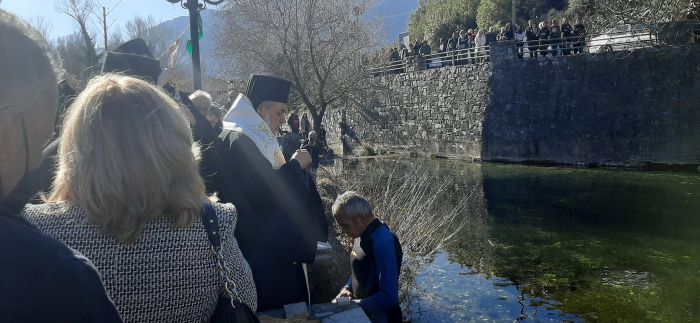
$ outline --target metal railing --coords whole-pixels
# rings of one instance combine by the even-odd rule
[[[373,76],[392,74],[398,74],[412,71],[416,71],[428,69],[440,68],[446,66],[450,66],[470,64],[477,64],[489,61],[490,57],[490,46],[478,47],[454,50],[424,55],[420,54],[393,61],[383,64],[372,66],[368,68],[368,73]]]
[[[613,34],[598,34],[578,36],[574,36],[536,40],[514,41],[514,45],[517,51],[518,57],[528,57],[570,55],[587,53],[591,54],[616,51],[628,51],[642,48],[659,47],[660,45],[657,35],[649,31],[641,32],[619,33]]]
[[[675,35],[665,35],[670,31],[662,31],[663,27],[653,26],[646,29],[631,29],[627,31],[606,33],[589,34],[539,40],[512,41],[518,58],[565,55],[592,54],[619,51],[630,51],[644,48],[673,46],[677,46]],[[489,46],[455,50],[427,55],[410,56],[406,58],[368,67],[368,73],[373,76],[402,73],[450,66],[488,62],[491,58]],[[688,43],[700,44],[700,23],[694,23],[689,28],[685,26],[683,39],[688,39]]]

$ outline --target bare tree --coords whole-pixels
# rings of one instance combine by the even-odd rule
[[[586,19],[595,31],[601,32],[609,28],[616,27],[623,24],[652,24],[663,23],[683,19],[683,13],[685,8],[686,0],[571,0],[569,4],[568,14],[575,15]]]
[[[94,72],[92,66],[88,66],[84,57],[85,54],[83,38],[78,32],[70,35],[58,38],[54,43],[54,49],[59,63],[63,70],[63,77],[70,79],[71,81],[79,87],[83,86],[90,78]]]
[[[154,18],[150,15],[146,17],[137,16],[128,21],[125,26],[126,35],[129,39],[138,38],[142,38],[150,48],[155,58],[162,59],[167,59],[167,57],[162,57],[168,50],[173,40],[165,36],[168,35],[167,29],[159,22],[156,22]]]
[[[361,95],[363,87],[368,87],[367,82],[363,82],[367,75],[362,59],[378,47],[377,30],[362,19],[372,3],[368,0],[236,0],[227,2],[227,6],[220,12],[217,55],[222,59],[222,66],[234,68],[225,72],[241,75],[262,71],[273,72],[288,78],[294,83],[295,93],[294,99],[303,104],[312,116],[315,130],[319,130],[324,116],[329,108],[340,107],[347,101]]]
[[[90,0],[62,0],[56,4],[56,10],[72,18],[77,25],[84,44],[84,51],[83,58],[88,68],[97,66],[98,59],[93,39],[88,28],[89,18],[95,6],[94,2]]]
[[[50,36],[51,31],[53,28],[53,24],[43,16],[38,16],[30,19],[30,23],[41,35],[49,43],[51,39]]]
[[[108,42],[108,48],[114,48],[118,46],[124,42],[125,41],[122,33],[121,29],[117,27],[118,28],[113,28],[110,34]]]

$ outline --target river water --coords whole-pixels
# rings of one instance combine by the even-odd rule
[[[461,196],[472,195],[462,213],[464,226],[449,245],[441,249],[420,272],[410,302],[410,315],[415,322],[492,321],[565,321],[700,322],[700,174],[564,168],[493,164],[480,164],[442,160],[393,160],[379,159],[346,162],[342,171],[356,173],[356,180],[369,175],[409,172],[417,163],[435,173],[436,186],[447,177],[453,181],[441,204],[455,203]]]

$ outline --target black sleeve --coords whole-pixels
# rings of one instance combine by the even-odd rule
[[[193,116],[196,124],[192,127],[193,137],[194,141],[198,142],[200,146],[201,152],[200,173],[204,180],[208,194],[216,191],[215,182],[213,178],[217,171],[215,164],[217,144],[218,138],[217,133],[214,127],[209,121],[191,101],[185,92],[180,92],[181,101],[186,106]]]
[[[219,160],[228,160],[226,167],[229,176],[222,176],[226,183],[219,183],[221,197],[230,197],[237,208],[241,207],[248,210],[255,218],[251,219],[240,219],[236,231],[241,240],[255,239],[265,246],[270,252],[275,252],[291,261],[312,262],[315,257],[317,237],[317,221],[307,213],[308,192],[305,180],[308,175],[295,160],[286,163],[279,170],[274,170],[269,162],[259,151],[257,147],[247,136],[234,133],[228,135],[239,135],[235,138],[227,138],[223,141],[229,143],[227,151],[221,151],[225,156]],[[224,202],[229,202],[224,198]]]
[[[61,318],[67,322],[122,322],[117,310],[106,292],[97,271],[86,258],[72,258],[66,260],[60,265],[55,267],[55,278],[52,282],[53,286],[47,286],[47,299],[53,300],[57,303],[49,307],[56,310],[55,317]]]

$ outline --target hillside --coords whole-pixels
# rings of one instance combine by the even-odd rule
[[[367,12],[366,19],[379,19],[383,25],[383,40],[388,43],[394,41],[398,38],[398,34],[407,30],[410,15],[416,8],[418,4],[418,0],[380,0],[375,2],[374,7]],[[209,76],[216,77],[220,62],[218,60],[215,55],[216,47],[216,39],[217,11],[213,9],[202,10],[202,19],[204,34],[204,38],[200,40],[202,69]],[[192,68],[189,63],[190,59],[185,47],[189,37],[189,18],[186,16],[181,16],[161,23],[167,31],[166,38],[173,41],[180,35],[183,34],[178,55],[180,64],[182,68],[188,70]]]

